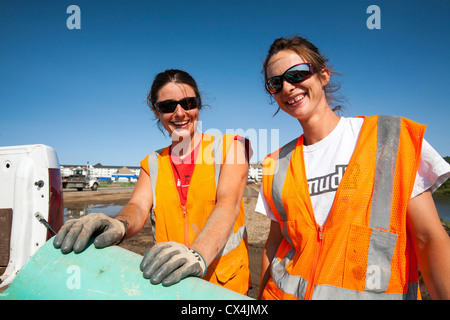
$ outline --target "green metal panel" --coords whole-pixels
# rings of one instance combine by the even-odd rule
[[[115,299],[188,300],[233,300],[252,299],[245,296],[198,278],[192,277],[187,278],[172,286],[152,285],[149,280],[144,278],[139,268],[142,256],[117,246],[108,247],[103,249],[97,249],[91,244],[81,253],[62,254],[60,250],[53,247],[53,239],[50,239],[38,250],[22,268],[7,290],[0,294],[0,300],[15,299]]]

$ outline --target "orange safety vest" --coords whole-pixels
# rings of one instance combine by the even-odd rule
[[[189,186],[186,204],[181,206],[170,159],[169,147],[150,153],[148,157],[150,179],[152,184],[153,200],[151,215],[153,234],[155,242],[177,241],[189,247],[201,231],[216,203],[216,193],[221,166],[224,161],[226,154],[234,139],[234,135],[215,136],[204,133],[202,139],[200,149],[196,159],[194,171]],[[245,218],[243,201],[242,200],[239,214],[227,243],[208,267],[207,272],[203,279],[240,293],[246,294],[251,284],[249,268],[249,260],[246,228],[244,222]]]
[[[403,118],[387,116],[374,116],[365,118],[354,152],[336,192],[335,198],[327,220],[322,227],[315,220],[305,172],[303,153],[303,136],[292,141],[266,158],[263,167],[263,189],[264,195],[279,223],[284,237],[271,264],[271,277],[263,293],[262,299],[416,299],[418,292],[418,262],[406,224],[406,210],[413,188],[420,159],[421,147],[425,126]]]

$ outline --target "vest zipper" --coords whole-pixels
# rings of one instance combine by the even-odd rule
[[[319,225],[318,228],[318,234],[317,238],[318,246],[318,250],[316,251],[313,269],[312,268],[310,280],[308,283],[304,299],[307,300],[311,300],[314,287],[316,272],[317,267],[320,256],[321,255],[323,238],[323,226]]]
[[[182,211],[184,223],[185,230],[184,231],[184,243],[186,247],[188,247],[190,246],[189,239],[189,224],[187,212],[186,207],[185,205],[182,205]]]

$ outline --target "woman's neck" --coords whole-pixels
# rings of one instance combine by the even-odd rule
[[[196,145],[200,142],[202,135],[199,131],[195,131],[192,135],[184,137],[177,137],[177,139],[172,139],[172,143],[171,147],[172,153],[173,154],[177,156],[181,159],[182,159],[191,153],[194,149]]]
[[[323,112],[317,113],[313,116],[306,120],[299,120],[300,123],[303,129],[303,140],[305,145],[311,145],[316,143],[320,141],[326,137],[335,129],[339,122],[340,118],[332,111],[330,107],[327,107]]]

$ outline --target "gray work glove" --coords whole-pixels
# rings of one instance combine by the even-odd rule
[[[206,273],[206,263],[202,256],[197,251],[187,248],[185,245],[172,241],[157,244],[145,252],[144,257],[140,265],[140,268],[143,272],[143,276],[151,281],[152,284],[158,284],[162,282],[162,286],[169,286],[179,282],[182,279],[189,276],[203,277]]]
[[[127,223],[107,216],[101,213],[96,213],[94,214],[90,214],[78,219],[69,220],[64,224],[54,239],[53,244],[55,248],[61,248],[62,253],[68,253],[73,250],[76,253],[82,252],[85,248],[90,238],[95,237],[94,242],[95,248],[103,248],[120,242],[125,236]]]

